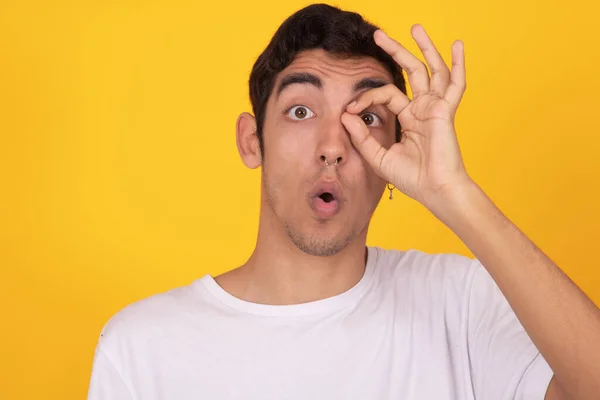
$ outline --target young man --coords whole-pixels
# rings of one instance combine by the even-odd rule
[[[131,305],[111,319],[105,328],[97,348],[89,394],[91,400],[224,399],[597,399],[600,394],[600,310],[530,241],[504,216],[465,172],[452,122],[466,84],[462,42],[453,43],[450,71],[423,29],[416,25],[411,32],[427,62],[429,69],[399,44],[355,14],[324,5],[312,5],[286,19],[254,66],[249,83],[254,115],[243,113],[237,121],[237,145],[244,163],[251,168],[262,167],[262,198],[259,233],[255,250],[245,265],[216,278],[205,276],[194,283]],[[369,221],[387,185],[392,197],[394,188],[422,203],[461,238],[478,259],[474,260],[452,255],[430,255],[415,251],[388,251],[365,245]],[[408,99],[400,67],[406,71],[414,96]]]

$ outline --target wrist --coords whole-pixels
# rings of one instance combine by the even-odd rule
[[[436,217],[453,231],[459,233],[465,225],[471,225],[470,221],[479,219],[482,213],[485,214],[485,210],[491,201],[483,191],[470,177],[466,176],[465,178],[445,187],[429,198],[425,205]]]

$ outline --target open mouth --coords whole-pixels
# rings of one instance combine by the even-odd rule
[[[341,185],[336,181],[319,181],[309,195],[309,203],[314,213],[319,219],[324,220],[331,218],[339,212],[344,202],[344,197]]]
[[[334,216],[338,212],[340,208],[340,201],[336,198],[334,194],[330,192],[323,192],[312,199],[310,203],[313,210],[318,217],[322,219],[327,219]]]
[[[321,193],[318,197],[322,199],[325,203],[329,203],[335,200],[335,199],[334,195],[328,192]]]

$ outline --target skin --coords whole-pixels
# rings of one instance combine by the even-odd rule
[[[413,96],[411,100],[392,85],[356,93],[350,89],[357,80],[367,77],[391,80],[384,68],[373,59],[337,60],[320,51],[303,52],[277,79],[295,71],[312,72],[324,82],[322,91],[300,83],[288,92],[292,102],[312,102],[316,116],[307,120],[291,122],[282,116],[287,97],[271,97],[268,104],[264,135],[266,154],[261,158],[254,119],[250,114],[242,114],[238,120],[237,132],[238,148],[245,164],[252,168],[263,165],[263,185],[259,233],[255,251],[245,265],[217,278],[217,282],[231,294],[248,301],[269,304],[295,304],[333,296],[347,290],[358,282],[364,273],[366,235],[370,219],[387,181],[426,207],[458,236],[491,274],[534,343],[555,373],[545,399],[595,399],[600,391],[600,310],[566,275],[499,210],[465,170],[454,126],[455,115],[466,86],[463,43],[459,41],[452,45],[452,69],[448,68],[422,27],[415,24],[411,32],[426,61],[427,66],[398,43],[380,31],[375,32],[375,40],[407,73]],[[307,205],[307,191],[317,179],[337,180],[342,185],[345,200],[339,214],[327,220],[315,219]],[[368,126],[363,119],[365,110],[383,116],[382,126]],[[403,141],[393,144],[393,118],[398,118],[404,129]],[[332,160],[341,156],[343,161],[336,167],[323,167],[320,155]]]
[[[278,95],[271,96],[267,105],[267,113],[264,126],[266,155],[263,160],[263,192],[269,219],[274,219],[281,223],[292,242],[305,253],[316,256],[333,256],[358,236],[364,236],[369,221],[381,197],[384,182],[368,165],[352,145],[340,117],[346,106],[359,93],[352,90],[353,84],[364,78],[373,78],[391,82],[391,75],[375,61],[370,59],[350,60],[336,60],[321,49],[299,55],[289,67],[279,75],[278,81],[297,72],[310,73],[319,78],[323,85],[322,89],[309,84],[296,84],[288,86]],[[344,205],[340,214],[331,219],[321,220],[313,217],[308,202],[297,201],[306,198],[312,187],[320,179],[333,182],[338,181],[343,189]],[[394,117],[384,106],[374,105],[371,111],[379,111],[388,123],[372,124],[371,133],[389,147],[393,143]],[[324,165],[323,159],[339,161],[338,167],[329,168]],[[304,116],[299,117],[293,112],[302,112]]]
[[[262,167],[262,196],[258,238],[255,250],[245,265],[217,278],[217,282],[232,294],[249,301],[267,304],[296,304],[322,299],[342,293],[357,283],[363,275],[365,266],[365,244],[369,222],[385,188],[386,180],[379,177],[353,145],[341,119],[347,105],[365,91],[352,91],[354,85],[367,77],[387,83],[392,83],[391,74],[378,62],[372,58],[349,59],[337,59],[322,50],[313,50],[299,54],[289,67],[279,74],[275,87],[285,78],[296,73],[310,73],[318,77],[324,86],[320,89],[310,84],[291,84],[278,95],[273,94],[268,101],[263,134],[265,154],[261,156],[254,117],[246,113],[239,117],[237,125],[237,143],[243,161],[250,168]],[[339,214],[326,220],[316,218],[308,200],[309,193],[319,180],[338,183],[342,189],[342,205]],[[380,117],[369,129],[372,135],[388,147],[395,141],[395,116],[384,105],[375,105],[361,112],[363,116],[375,113]],[[300,120],[287,110],[296,105],[302,105],[309,111],[306,118]],[[342,159],[336,167],[323,165],[322,155],[329,160]]]

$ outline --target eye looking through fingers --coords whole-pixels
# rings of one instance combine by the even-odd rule
[[[377,113],[373,112],[364,112],[360,114],[360,116],[364,123],[369,127],[379,127],[383,126],[385,122],[384,121]]]

